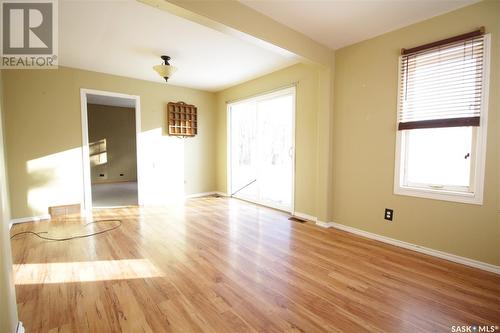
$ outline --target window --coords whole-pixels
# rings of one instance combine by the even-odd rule
[[[489,35],[484,35],[483,30],[478,31],[407,50],[403,49],[400,59],[398,104],[398,118],[395,178],[395,194],[407,195],[459,202],[482,204],[486,142],[488,72],[489,58]]]

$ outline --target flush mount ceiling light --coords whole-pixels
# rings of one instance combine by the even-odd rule
[[[161,58],[164,62],[163,64],[154,66],[153,68],[160,76],[164,78],[166,82],[167,82],[170,76],[175,72],[176,68],[170,65],[169,63],[170,57],[162,54]]]

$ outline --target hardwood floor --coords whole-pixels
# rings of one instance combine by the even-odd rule
[[[366,239],[338,230],[320,228],[311,223],[291,222],[283,213],[236,200],[223,198],[203,198],[187,201],[184,206],[160,208],[128,208],[100,210],[95,213],[96,218],[119,218],[124,222],[120,228],[94,237],[63,242],[47,242],[28,235],[12,241],[15,277],[19,315],[28,332],[318,332],[451,332],[452,325],[500,325],[500,276]],[[64,221],[41,222],[15,225],[10,233],[28,230],[49,232],[50,237],[58,237],[84,232],[82,221],[76,217]],[[112,226],[113,222],[86,227],[96,231]]]

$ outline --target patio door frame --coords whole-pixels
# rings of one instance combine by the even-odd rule
[[[226,137],[227,145],[227,185],[226,192],[228,196],[260,205],[283,211],[293,214],[295,211],[295,164],[296,128],[296,85],[294,84],[257,94],[252,96],[226,102],[227,108],[226,112],[227,126],[227,133]],[[292,126],[291,131],[292,138],[291,175],[291,194],[290,192],[291,200],[290,207],[284,207],[256,199],[257,200],[232,195],[232,177],[231,148],[232,144],[231,131],[232,122],[231,113],[231,106],[241,103],[254,101],[256,102],[271,99],[269,98],[283,96],[292,93],[292,117],[291,122]]]

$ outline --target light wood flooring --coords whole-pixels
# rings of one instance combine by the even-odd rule
[[[370,240],[334,229],[323,229],[312,224],[289,221],[286,214],[237,200],[224,198],[202,198],[187,201],[184,206],[157,208],[122,208],[95,211],[95,218],[120,218],[123,224],[119,229],[93,237],[63,242],[48,242],[28,235],[12,241],[14,268],[19,315],[28,332],[336,332],[451,332],[452,325],[500,325],[500,276]],[[58,237],[111,227],[113,222],[85,227],[78,217],[65,220],[14,225],[10,233],[28,230],[49,232],[49,236]]]

